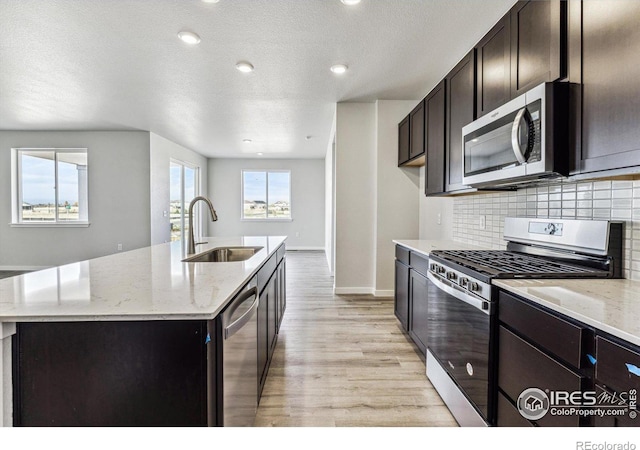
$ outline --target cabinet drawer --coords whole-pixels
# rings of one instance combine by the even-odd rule
[[[618,344],[608,339],[601,336],[596,336],[596,357],[597,361],[595,371],[597,381],[612,390],[618,392],[627,391],[631,389],[640,390],[640,378],[637,374],[640,369],[640,349],[632,349]]]
[[[500,392],[498,393],[497,412],[497,427],[533,427],[533,424],[522,416],[514,405]]]
[[[499,320],[508,325],[520,334],[551,353],[575,367],[584,368],[589,364],[586,356],[589,341],[593,342],[593,330],[577,325],[525,302],[513,296],[501,291],[499,297]]]
[[[407,265],[409,265],[409,255],[410,251],[406,248],[399,245],[396,245],[396,249],[395,256],[397,260]]]
[[[425,276],[428,274],[428,269],[429,263],[427,258],[414,252],[410,252],[410,265],[416,272],[420,273]]]
[[[277,265],[276,255],[272,255],[258,272],[257,278],[258,292],[261,293],[267,285],[269,280],[276,269]]]
[[[498,385],[505,394],[515,402],[523,391],[528,388],[534,388],[565,391],[572,392],[581,390],[583,377],[580,376],[534,347],[500,325],[499,337]],[[579,416],[553,416],[548,414],[536,422],[539,426],[579,426]]]

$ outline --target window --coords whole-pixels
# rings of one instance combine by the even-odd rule
[[[186,247],[188,228],[188,207],[190,203],[198,194],[198,167],[192,166],[182,162],[172,160],[170,163],[170,203],[169,207],[170,215],[170,219],[171,241],[175,241],[182,240]],[[197,208],[194,208],[194,229],[198,222]]]
[[[291,220],[291,212],[290,171],[266,171],[242,170],[242,220]]]
[[[48,225],[88,225],[88,162],[87,149],[12,149],[13,181],[13,224],[37,226]]]

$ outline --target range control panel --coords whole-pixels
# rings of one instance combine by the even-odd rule
[[[440,263],[430,261],[429,266],[429,272],[441,280],[445,281],[449,284],[468,292],[487,301],[491,301],[491,287],[489,284],[485,283]]]

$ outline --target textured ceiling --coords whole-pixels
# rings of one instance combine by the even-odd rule
[[[263,152],[265,157],[323,158],[328,145],[336,102],[422,98],[515,2],[515,0],[366,0],[351,8],[336,0],[222,0],[215,4],[194,0],[0,0],[0,130],[149,130],[209,157],[241,157]],[[192,30],[202,37],[200,45],[188,46],[176,37],[180,30]],[[235,63],[245,59],[255,66],[255,72],[245,75],[235,69]],[[346,63],[350,70],[340,78],[329,71],[330,65]]]

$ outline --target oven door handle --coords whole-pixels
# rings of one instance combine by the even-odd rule
[[[445,283],[437,278],[430,272],[427,275],[429,280],[439,289],[472,306],[489,316],[491,313],[491,307],[490,302],[476,298],[454,286]]]

